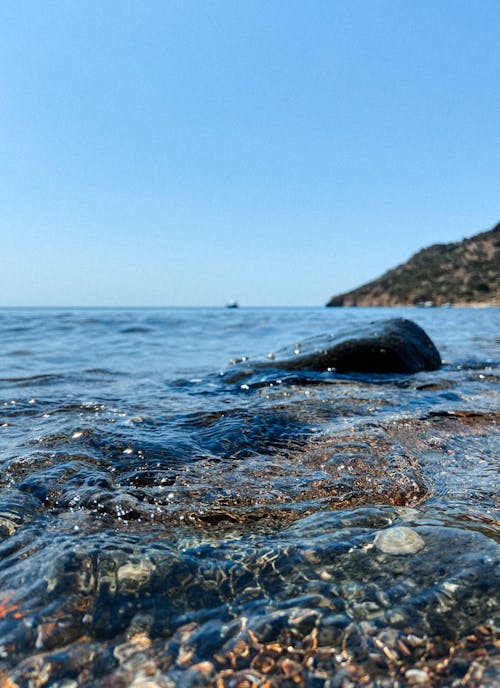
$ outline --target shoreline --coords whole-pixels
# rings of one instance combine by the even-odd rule
[[[495,308],[500,307],[500,301],[496,302],[463,302],[439,304],[422,304],[422,305],[411,303],[374,304],[365,304],[361,303],[355,304],[346,304],[332,305],[326,304],[326,308],[469,308],[473,309],[482,308]]]

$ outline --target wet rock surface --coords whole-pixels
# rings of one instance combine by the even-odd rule
[[[286,687],[295,686],[494,686],[498,654],[499,588],[498,436],[498,370],[494,365],[446,366],[437,372],[381,377],[363,374],[347,377],[315,372],[260,370],[246,378],[245,387],[215,379],[212,373],[185,381],[174,377],[159,391],[154,383],[88,364],[83,375],[11,375],[1,384],[4,435],[0,439],[0,686],[143,686]],[[138,327],[137,339],[160,326],[147,319]],[[76,396],[75,378],[80,379],[87,397]],[[105,326],[100,319],[87,325],[92,333]]]
[[[278,368],[286,370],[299,370],[331,371],[341,373],[355,372],[374,373],[415,373],[421,371],[438,369],[441,365],[441,357],[433,342],[422,328],[412,321],[404,318],[394,318],[386,320],[378,320],[353,330],[349,329],[332,335],[311,338],[269,356],[269,361],[254,364],[259,368]],[[247,361],[239,361],[240,366]]]

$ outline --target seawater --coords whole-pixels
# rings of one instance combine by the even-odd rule
[[[238,686],[473,685],[495,685],[495,636],[499,606],[498,425],[500,309],[173,308],[169,309],[4,309],[0,311],[0,683],[6,686]],[[252,368],[253,362],[310,337],[400,315],[421,324],[438,348],[444,361],[441,370],[410,375],[347,375]],[[425,544],[417,552],[386,553],[376,545],[381,532],[397,526],[409,527]]]

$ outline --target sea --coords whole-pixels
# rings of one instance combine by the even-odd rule
[[[171,688],[175,686],[349,688],[353,686],[499,686],[499,440],[500,308],[222,308],[108,308],[0,309],[0,687],[22,686]],[[393,317],[410,318],[425,330],[441,353],[441,369],[413,374],[343,374],[273,368],[273,355],[286,346],[298,351],[305,340]]]

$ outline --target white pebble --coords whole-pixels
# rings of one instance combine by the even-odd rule
[[[405,676],[408,681],[410,686],[424,685],[429,682],[429,676],[426,671],[418,669],[410,669],[405,672]]]
[[[400,555],[416,553],[425,547],[425,543],[421,536],[413,529],[403,526],[395,526],[379,531],[374,539],[374,545],[384,553]]]

